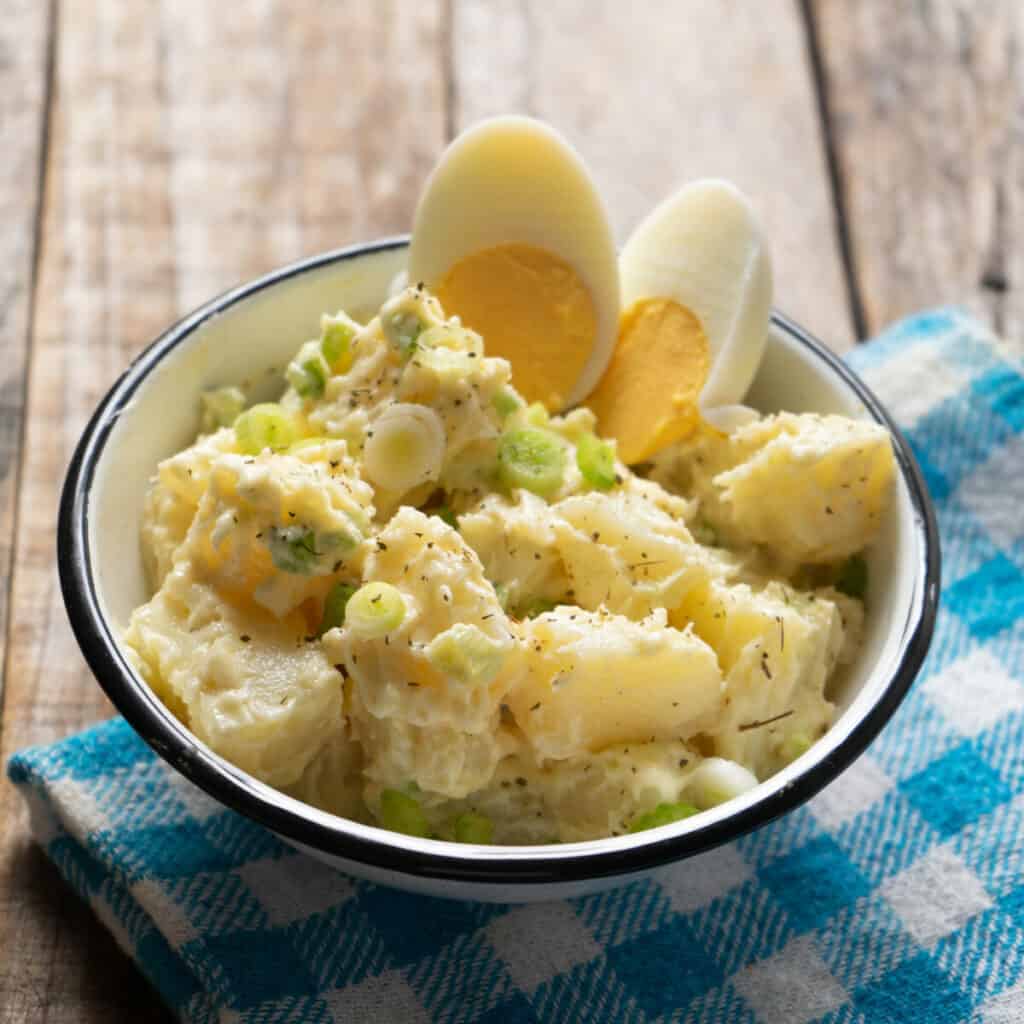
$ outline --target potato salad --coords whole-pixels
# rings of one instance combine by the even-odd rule
[[[200,741],[259,780],[326,811],[400,832],[470,843],[527,844],[594,839],[657,826],[718,805],[762,781],[807,750],[833,722],[828,684],[857,649],[867,580],[865,556],[890,496],[894,461],[889,435],[874,422],[808,414],[752,415],[728,434],[705,424],[630,469],[595,431],[596,417],[584,404],[558,416],[525,401],[511,384],[510,363],[486,354],[485,342],[420,285],[397,293],[366,326],[341,313],[323,317],[320,336],[301,346],[286,371],[287,386],[278,402],[249,405],[239,388],[220,388],[203,396],[202,429],[194,444],[160,463],[144,506],[142,543],[153,594],[132,616],[124,638],[139,673]]]

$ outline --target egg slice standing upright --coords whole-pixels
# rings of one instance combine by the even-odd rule
[[[757,371],[767,338],[772,300],[772,274],[770,256],[762,228],[747,198],[728,181],[708,179],[690,183],[661,204],[636,228],[620,256],[623,313],[616,348],[606,372],[587,403],[597,413],[601,433],[617,439],[619,455],[627,463],[637,463],[695,430],[702,416],[712,422],[728,420],[727,412],[743,399]]]
[[[507,116],[482,122],[457,137],[443,154],[424,187],[415,216],[409,258],[409,281],[422,282],[438,296],[447,315],[456,315],[484,337],[488,354],[508,359],[513,369],[512,382],[529,401],[540,401],[553,411],[579,401],[595,386],[611,356],[617,333],[620,295],[616,251],[604,205],[578,153],[550,127],[527,117]]]

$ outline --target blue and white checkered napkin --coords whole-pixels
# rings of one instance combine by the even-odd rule
[[[317,1022],[338,1021],[437,1022],[634,1021],[869,1024],[901,1022],[1024,1022],[1024,380],[1021,366],[962,313],[941,311],[904,322],[850,358],[906,428],[936,500],[944,550],[942,612],[931,655],[905,703],[865,756],[814,801],[757,833],[617,892],[564,902],[520,907],[463,904],[407,895],[349,879],[307,859],[178,778],[118,719],[51,747],[17,754],[8,770],[33,807],[37,836],[72,887],[90,904],[176,1012],[186,1021]]]

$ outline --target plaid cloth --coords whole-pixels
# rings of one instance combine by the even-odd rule
[[[460,903],[408,895],[347,878],[302,856],[252,823],[220,807],[167,768],[119,719],[47,748],[24,751],[8,767],[31,805],[38,838],[69,883],[94,909],[176,1012],[186,1021],[317,1022],[504,1022],[564,1021],[877,1024],[881,1022],[1024,1022],[1024,382],[1020,366],[973,322],[957,311],[939,311],[904,322],[850,357],[907,430],[937,503],[944,550],[943,611],[928,662],[905,703],[865,756],[811,803],[741,840],[618,891],[565,902],[518,907]]]

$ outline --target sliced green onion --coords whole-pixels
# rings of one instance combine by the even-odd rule
[[[524,403],[522,399],[513,388],[507,386],[502,388],[492,397],[492,403],[499,416],[505,418],[523,407]]]
[[[325,597],[322,616],[317,635],[321,636],[331,629],[342,626],[345,620],[345,611],[349,600],[356,590],[354,586],[339,581],[333,585]]]
[[[399,790],[386,789],[381,793],[380,810],[381,824],[389,830],[413,836],[426,837],[429,833],[429,826],[422,808],[417,800]]]
[[[329,439],[323,436],[303,438],[289,445],[287,449],[287,454],[294,454],[302,451],[306,449],[319,446],[325,443]]]
[[[521,618],[532,619],[557,607],[556,602],[545,599],[538,598],[531,601],[524,607],[521,613]]]
[[[437,635],[426,648],[425,654],[430,664],[440,672],[462,683],[487,685],[494,679],[504,662],[505,654],[501,647],[488,637],[480,628],[472,624],[458,623]]]
[[[693,533],[698,542],[713,547],[721,547],[720,539],[717,530],[706,519],[702,518],[693,523]]]
[[[783,758],[787,764],[795,760],[812,747],[813,742],[805,733],[799,732],[791,735],[782,743],[781,752]]]
[[[386,338],[404,360],[408,359],[416,349],[418,339],[424,328],[424,324],[415,313],[401,311],[382,317],[382,328]]]
[[[271,528],[267,546],[275,567],[281,571],[299,575],[309,575],[313,570],[319,557],[316,545],[316,536],[313,530],[308,527],[296,525],[282,528],[276,527]]]
[[[446,452],[446,436],[443,422],[434,409],[417,403],[395,403],[386,408],[371,425],[363,451],[363,467],[369,480],[376,486],[401,493],[412,488],[437,479],[440,475]]]
[[[836,589],[845,594],[856,599],[863,600],[866,594],[868,585],[868,567],[864,555],[856,554],[849,557],[842,565],[834,585]]]
[[[456,841],[461,843],[490,844],[493,840],[494,828],[492,820],[483,815],[469,812],[460,815],[455,819],[454,832]]]
[[[302,432],[294,418],[276,403],[261,403],[253,406],[239,415],[234,424],[237,442],[243,454],[256,455],[268,448],[275,450],[286,448],[300,438]]]
[[[499,475],[503,483],[510,488],[523,488],[543,497],[549,497],[559,489],[563,481],[565,465],[565,449],[557,437],[549,432],[531,426],[505,432],[499,442],[498,461]]]
[[[366,639],[374,639],[382,637],[400,626],[405,616],[406,608],[404,599],[400,591],[392,585],[382,582],[371,582],[362,586],[350,597],[345,612],[345,625],[358,635]]]
[[[540,428],[545,427],[550,423],[550,414],[544,405],[539,402],[534,402],[527,407],[524,416],[525,422],[531,426]]]
[[[309,575],[317,571],[323,558],[352,550],[361,538],[355,533],[332,531],[317,534],[308,526],[296,524],[285,527],[273,527],[265,532],[265,542],[275,567],[282,571],[298,575]]]
[[[323,393],[330,370],[322,354],[319,341],[309,341],[304,344],[286,369],[285,374],[287,381],[302,398],[319,398]]]
[[[450,324],[443,324],[431,327],[423,331],[417,339],[418,346],[422,349],[445,349],[455,352],[465,353],[478,351],[480,347],[480,337],[473,332],[463,327],[456,327]]]
[[[614,449],[611,443],[599,439],[593,433],[583,434],[577,443],[576,452],[577,465],[585,481],[592,486],[601,490],[609,490],[616,483]]]
[[[736,762],[720,757],[710,757],[700,763],[689,778],[687,784],[687,791],[700,809],[706,809],[728,801],[757,786],[759,781],[750,770]]]
[[[454,529],[458,529],[458,521],[456,515],[449,506],[443,505],[436,510],[433,514],[440,518],[443,521]]]
[[[337,317],[322,316],[321,323],[320,347],[323,357],[332,371],[345,367],[358,326],[342,313]]]
[[[629,832],[634,833],[668,824],[680,820],[698,813],[698,809],[690,804],[680,803],[660,803],[651,811],[637,817],[630,825]]]
[[[201,396],[201,423],[203,432],[208,433],[222,427],[231,426],[244,408],[245,396],[239,387],[228,386],[204,391]]]

